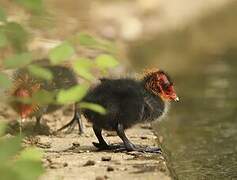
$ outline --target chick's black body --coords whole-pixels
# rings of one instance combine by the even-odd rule
[[[75,75],[72,70],[66,67],[58,66],[45,66],[44,68],[48,69],[52,74],[53,75],[53,79],[50,81],[42,81],[41,79],[41,88],[50,92],[56,92],[56,93],[60,90],[65,89],[65,90],[70,88],[74,86],[78,83]],[[54,111],[61,107],[62,106],[57,105],[53,105],[51,104],[47,106],[42,107],[45,109],[45,113],[49,113]]]
[[[122,123],[125,129],[130,128],[131,126],[141,122],[147,121],[151,121],[157,119],[163,113],[164,109],[164,102],[158,97],[146,91],[143,86],[141,82],[128,79],[121,79],[115,80],[103,79],[100,85],[95,88],[91,90],[85,98],[84,101],[95,103],[102,105],[107,111],[107,115],[102,115],[95,112],[87,109],[82,112],[88,120],[100,128],[107,130],[116,130],[117,124]]]
[[[126,150],[137,150],[137,148],[129,141],[124,132],[125,129],[129,128],[135,124],[147,121],[152,121],[156,119],[163,114],[165,107],[163,100],[158,96],[156,96],[149,92],[144,88],[144,82],[140,81],[136,81],[132,79],[102,79],[100,84],[96,87],[90,91],[84,99],[84,101],[99,104],[106,108],[107,112],[105,115],[99,114],[93,111],[87,109],[83,110],[84,117],[93,124],[93,128],[96,135],[100,143],[94,143],[95,146],[101,149],[106,149],[111,148],[104,140],[101,134],[102,129],[116,131],[119,137],[123,140]]]

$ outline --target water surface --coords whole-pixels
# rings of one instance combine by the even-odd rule
[[[176,78],[178,89],[181,101],[179,104],[173,104],[169,115],[166,120],[158,125],[158,133],[164,137],[163,145],[168,154],[171,167],[177,175],[178,179],[185,180],[232,180],[237,179],[237,93],[237,62],[234,60],[228,60],[220,58],[204,64],[199,70],[185,73]]]

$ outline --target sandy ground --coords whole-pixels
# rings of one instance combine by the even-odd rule
[[[171,179],[164,158],[161,154],[157,154],[136,152],[120,152],[98,151],[92,144],[92,142],[96,142],[97,140],[92,130],[91,125],[87,123],[85,119],[83,120],[85,131],[83,135],[79,136],[77,128],[70,134],[61,133],[54,135],[47,134],[54,131],[70,120],[73,113],[71,108],[65,108],[64,110],[60,110],[55,113],[48,115],[44,115],[42,123],[42,129],[38,132],[33,132],[37,134],[39,132],[43,135],[35,135],[28,138],[25,141],[27,145],[33,144],[40,148],[44,152],[43,161],[46,171],[44,175],[39,180],[96,180],[111,179],[115,180],[119,179],[128,180],[126,179],[141,180],[167,180]],[[126,134],[134,144],[156,146],[158,145],[156,139],[157,138],[153,133],[149,125],[139,125],[127,130]],[[110,143],[121,143],[121,141],[114,133],[108,132],[104,132],[105,139]],[[25,122],[23,130],[26,134],[31,134],[33,129],[32,125],[34,125],[34,120]],[[0,116],[5,117],[10,117],[15,118],[8,110],[9,108],[0,108]],[[9,132],[14,131],[13,128],[9,128]]]

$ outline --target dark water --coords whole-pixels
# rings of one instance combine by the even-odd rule
[[[173,104],[169,115],[167,119],[158,125],[159,134],[164,137],[163,145],[168,154],[171,167],[177,175],[178,179],[183,180],[232,180],[237,179],[237,93],[237,61],[233,60],[220,60],[212,60],[211,63],[205,63],[199,70],[185,73],[176,79],[181,102],[178,104]]]

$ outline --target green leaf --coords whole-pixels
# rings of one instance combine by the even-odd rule
[[[53,103],[55,100],[55,94],[54,92],[50,92],[45,90],[40,90],[38,91],[32,95],[32,97],[31,101],[34,103],[41,105],[45,105]]]
[[[68,41],[74,45],[74,46],[78,46],[78,44],[87,48],[96,49],[102,50],[104,52],[108,52],[112,54],[116,53],[116,48],[115,44],[110,41],[109,41],[102,39],[97,38],[87,33],[77,33],[77,34],[72,36]]]
[[[19,137],[14,137],[12,138],[2,138],[0,141],[0,162],[4,162],[8,160],[18,153],[20,151],[21,147],[21,138]]]
[[[34,76],[38,78],[41,78],[47,80],[52,80],[53,76],[52,72],[49,70],[45,68],[35,65],[29,65],[28,68],[29,72]]]
[[[39,177],[44,171],[42,164],[40,161],[35,161],[22,159],[18,159],[14,165],[13,165],[12,169],[19,174],[17,180],[35,180],[39,179]]]
[[[44,172],[43,166],[41,161],[42,155],[40,151],[35,148],[27,148],[22,151],[20,150],[22,149],[21,144],[22,138],[18,137],[1,137],[0,140],[0,162],[1,160],[0,169],[1,179],[8,180],[34,180],[38,179],[40,175]],[[0,130],[1,132],[2,130],[1,129],[4,128],[0,122]]]
[[[23,6],[27,9],[32,11],[36,13],[40,13],[43,9],[43,1],[41,0],[15,0],[15,1]]]
[[[95,79],[95,78],[91,72],[90,73],[90,69],[94,66],[94,63],[89,59],[83,58],[81,58],[79,59],[75,61],[74,60],[73,67],[74,71],[79,75],[86,79],[91,81]]]
[[[20,102],[24,104],[32,104],[32,98],[28,97],[11,97],[11,99],[9,100],[16,102]]]
[[[60,104],[70,104],[74,102],[80,101],[86,94],[88,89],[89,89],[88,85],[79,85],[75,86],[67,90],[60,90],[57,96],[57,102]]]
[[[1,72],[0,73],[0,87],[8,89],[9,88],[12,86],[12,82],[11,81],[6,74],[5,74]]]
[[[33,60],[31,53],[20,53],[22,54],[17,54],[10,57],[4,60],[3,64],[5,68],[19,68],[24,66],[32,62]]]
[[[73,65],[77,66],[76,70],[77,69],[82,69],[80,68],[87,69],[91,69],[94,65],[94,64],[91,59],[85,58],[80,58],[76,60],[75,60]]]
[[[6,128],[6,124],[2,122],[1,123],[2,119],[0,119],[0,135],[1,137],[4,133]]]
[[[12,169],[10,168],[12,167],[5,166],[1,166],[0,169],[1,179],[8,180],[21,180],[18,175],[17,172],[16,172]]]
[[[102,106],[97,104],[85,102],[81,102],[80,104],[79,102],[79,107],[83,109],[83,108],[92,110],[93,111],[97,112],[101,114],[106,114],[106,109]]]
[[[93,81],[95,78],[92,73],[91,73],[86,69],[81,69],[79,70],[80,69],[76,70],[77,74],[86,79],[90,81]]]
[[[0,7],[0,21],[5,22],[6,22],[7,19],[4,9]]]
[[[90,35],[85,33],[80,33],[78,37],[79,43],[84,46],[91,46],[98,45],[98,44],[97,40]]]
[[[7,46],[8,41],[6,36],[1,30],[0,32],[0,48],[5,46],[6,44]]]
[[[77,33],[71,41],[75,43],[77,43],[79,40],[79,44],[88,48],[98,49],[112,53],[115,53],[116,49],[115,44],[110,41],[108,41],[94,37],[86,33],[79,33],[78,35]]]
[[[5,27],[4,25],[3,28],[4,32],[7,37],[7,38],[13,47],[18,51],[23,51],[27,50],[27,46],[26,45],[29,37],[27,32],[20,24],[13,22],[8,22],[10,23],[6,23]]]
[[[18,158],[22,160],[27,160],[36,161],[40,161],[42,157],[42,153],[39,149],[31,147],[29,148],[24,149],[22,152],[21,152],[19,157]]]
[[[6,180],[22,180],[18,178],[20,177],[19,176],[18,173],[14,171],[11,167],[10,165],[10,167],[6,165],[3,166],[3,164],[0,168],[1,179]],[[5,162],[4,164],[6,164]]]
[[[53,49],[49,52],[49,57],[52,64],[59,64],[61,63],[72,56],[75,52],[73,47],[67,42],[65,42],[61,44]]]
[[[99,55],[96,59],[95,61],[99,68],[103,69],[108,68],[112,68],[118,66],[119,63],[118,62],[113,56],[106,54],[101,54],[103,55]]]

